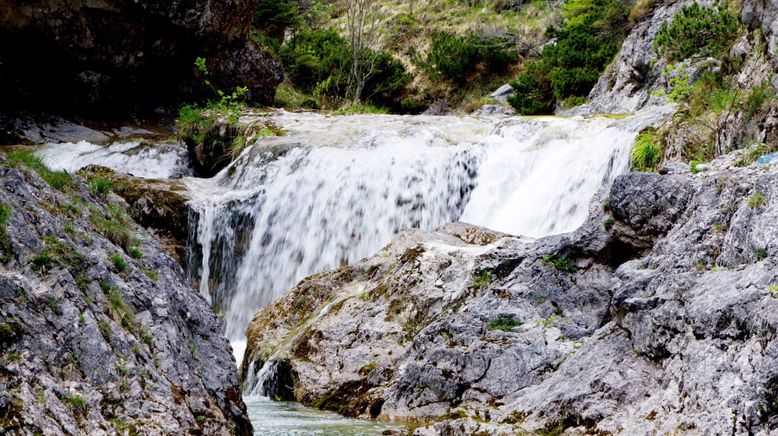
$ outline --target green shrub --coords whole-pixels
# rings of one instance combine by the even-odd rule
[[[119,253],[115,253],[108,256],[108,258],[114,266],[118,271],[123,273],[127,271],[128,267],[126,261]]]
[[[55,171],[48,168],[40,158],[28,151],[17,150],[7,154],[8,160],[11,166],[15,167],[24,166],[38,173],[43,180],[50,186],[55,189],[63,191],[70,189],[74,184],[72,176],[68,173],[64,171]]]
[[[333,30],[306,30],[299,33],[280,48],[280,56],[285,66],[290,80],[294,86],[304,93],[312,93],[324,99],[344,99],[347,86],[352,55],[347,41]],[[401,62],[395,59],[389,53],[367,50],[360,56],[371,66],[365,65],[366,70],[373,72],[366,81],[361,97],[362,101],[382,106],[392,106],[397,105],[404,89],[411,79]]]
[[[480,35],[475,33],[464,36],[460,36],[446,32],[438,31],[432,34],[430,49],[427,55],[426,64],[432,71],[450,80],[464,82],[468,79],[468,75],[479,69],[483,69],[492,73],[504,71],[512,64],[517,61],[517,53],[511,49],[511,41],[506,37]]]
[[[491,330],[500,330],[504,331],[509,332],[515,327],[523,325],[522,323],[514,319],[514,317],[509,315],[500,315],[490,321],[489,328]]]
[[[638,171],[655,171],[657,166],[661,160],[661,148],[657,143],[654,130],[646,130],[638,135],[634,143],[631,155],[631,165],[633,170]]]
[[[577,269],[570,260],[563,256],[553,255],[547,255],[542,258],[541,263],[545,265],[552,266],[558,270],[565,272],[572,273],[578,270]]]
[[[739,16],[729,11],[727,3],[720,3],[712,7],[702,6],[696,2],[682,8],[669,22],[663,23],[653,43],[656,53],[661,56],[665,56],[671,61],[679,61],[694,56],[709,57],[719,57],[735,42],[740,26]]]
[[[279,41],[283,39],[285,31],[290,28],[299,27],[302,23],[302,18],[300,12],[296,3],[288,0],[260,0],[254,15],[254,25],[256,29],[260,29],[266,35]]]
[[[556,43],[545,47],[539,59],[525,64],[525,68],[511,84],[516,92],[507,100],[519,113],[527,115],[553,112],[557,102],[580,104],[599,78],[600,73],[610,62],[617,52],[620,41],[624,38],[628,11],[625,4],[617,0],[567,0],[563,5],[563,11],[566,21],[561,29],[549,29],[556,38]]]
[[[89,183],[89,192],[93,195],[100,198],[105,198],[111,192],[112,188],[111,182],[105,179],[99,178],[93,178]]]
[[[615,220],[611,217],[609,217],[603,221],[603,226],[606,231],[610,231],[615,223]]]
[[[543,63],[539,61],[529,61],[524,64],[522,73],[520,73],[516,79],[510,83],[515,92],[508,97],[508,101],[516,110],[520,115],[531,115],[545,113],[553,113],[554,109],[554,101],[553,89],[545,67]]]
[[[767,290],[770,295],[775,298],[778,298],[778,285],[770,285]]]

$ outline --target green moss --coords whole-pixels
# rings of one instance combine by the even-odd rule
[[[96,230],[103,235],[109,240],[116,245],[123,248],[127,248],[131,246],[132,236],[132,230],[128,224],[122,221],[104,217],[97,210],[93,210],[90,216],[90,221]]]
[[[137,259],[142,259],[144,256],[143,252],[137,247],[131,247],[128,249],[128,253],[132,258]]]
[[[778,285],[772,285],[768,287],[767,290],[770,295],[775,298],[778,298]]]
[[[615,220],[611,217],[607,217],[603,222],[603,226],[606,231],[610,231],[615,223]]]
[[[110,286],[106,293],[107,301],[105,309],[106,313],[115,321],[121,325],[126,330],[131,333],[137,332],[137,326],[135,322],[134,313],[133,309],[125,302],[122,294],[116,286]]]

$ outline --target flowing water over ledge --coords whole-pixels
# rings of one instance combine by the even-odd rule
[[[459,220],[509,233],[535,237],[572,231],[586,219],[590,200],[598,190],[628,169],[629,153],[636,134],[648,124],[664,116],[667,110],[652,110],[624,119],[601,117],[472,118],[465,117],[385,116],[368,115],[335,117],[312,114],[278,113],[271,118],[288,133],[283,137],[263,139],[213,179],[186,179],[194,195],[193,206],[191,275],[200,280],[200,290],[226,318],[228,339],[241,342],[245,328],[253,315],[307,275],[355,262],[379,249],[407,227],[428,230]]]
[[[253,315],[308,274],[355,262],[375,252],[406,228],[432,229],[459,220],[514,234],[536,237],[575,230],[586,218],[591,197],[627,169],[633,139],[642,128],[667,116],[671,109],[654,108],[624,119],[604,117],[486,118],[364,115],[333,117],[314,114],[275,113],[271,119],[288,132],[284,137],[262,139],[213,179],[183,178],[192,198],[189,269],[201,292],[226,319],[226,334],[233,344],[237,363],[241,362],[245,344],[244,329]],[[93,162],[142,177],[175,177],[191,174],[180,146],[165,144],[158,148],[128,141],[101,147],[86,143],[45,146],[39,153],[50,167],[74,171]],[[274,403],[261,396],[262,379],[247,384],[257,388],[245,397],[257,434],[376,434],[392,426],[344,418],[291,403]]]

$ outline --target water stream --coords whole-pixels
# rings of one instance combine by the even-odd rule
[[[653,108],[627,118],[581,117],[486,118],[364,115],[338,117],[280,112],[269,116],[287,132],[283,137],[261,139],[254,147],[248,147],[234,163],[211,179],[182,178],[192,197],[188,264],[191,277],[199,283],[199,290],[226,319],[226,331],[240,363],[245,346],[244,331],[252,316],[308,274],[352,263],[375,252],[390,241],[395,234],[407,228],[431,229],[459,220],[509,233],[536,237],[575,230],[586,218],[590,201],[596,191],[627,170],[631,146],[638,131],[668,114],[668,109]],[[49,145],[39,152],[49,166],[73,171],[92,162],[143,177],[178,177],[190,174],[182,149],[171,143],[155,150],[138,143],[118,143],[104,148],[81,142],[70,147]],[[303,429],[330,428],[322,434],[340,434],[339,425],[363,429],[345,432],[375,434],[378,424],[338,420],[330,427],[332,415],[301,409],[298,405],[273,403],[259,396],[246,399],[258,434],[268,434],[270,427]]]

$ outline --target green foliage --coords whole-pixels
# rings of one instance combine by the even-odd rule
[[[126,303],[118,287],[111,285],[106,292],[107,304],[105,308],[108,315],[116,322],[120,324],[123,328],[132,333],[136,331],[137,329],[134,316],[135,316],[133,309]]]
[[[709,57],[720,57],[735,41],[740,28],[739,15],[728,11],[728,3],[720,3],[712,7],[702,6],[696,2],[684,7],[669,22],[663,23],[654,41],[654,49],[658,55],[665,56],[671,61],[679,61],[694,56]]]
[[[160,275],[156,272],[146,268],[141,268],[141,272],[153,281],[157,281],[160,279]]]
[[[12,214],[12,206],[5,204],[0,204],[0,261],[5,263],[9,261],[11,257],[11,250],[10,243],[7,232],[7,227]]]
[[[474,288],[479,289],[486,287],[494,281],[494,277],[491,271],[481,271],[478,275],[474,276]]]
[[[759,157],[773,152],[778,151],[778,144],[776,144],[769,146],[762,142],[754,144],[746,148],[741,155],[736,163],[736,166],[741,167],[747,166],[757,161]]]
[[[661,148],[656,139],[656,132],[653,130],[646,130],[637,135],[631,154],[631,165],[633,170],[638,171],[655,171],[657,166],[660,162],[661,158]]]
[[[52,257],[48,250],[45,248],[30,258],[30,261],[32,269],[38,272],[47,272],[56,264],[56,259]]]
[[[626,6],[617,0],[567,0],[563,5],[563,13],[566,19],[565,25],[560,29],[549,29],[557,39],[555,44],[546,46],[539,59],[526,63],[524,69],[511,84],[516,92],[507,100],[521,114],[528,115],[552,112],[557,102],[564,102],[568,104],[580,104],[599,77],[600,73],[616,54],[619,45],[624,36],[627,16]]]
[[[558,270],[569,273],[574,273],[577,269],[570,260],[563,256],[555,255],[547,255],[542,258],[541,263],[545,265],[552,266]]]
[[[130,247],[127,252],[132,258],[137,259],[142,259],[144,256],[143,252],[137,247]]]
[[[770,285],[767,290],[770,295],[775,298],[778,298],[778,285]]]
[[[122,257],[119,253],[115,253],[108,256],[108,258],[112,263],[117,270],[122,273],[126,272],[128,268],[127,264],[123,256]]]
[[[255,28],[260,29],[266,35],[279,41],[283,39],[285,31],[290,28],[299,27],[302,23],[302,17],[300,12],[296,3],[288,0],[260,0],[254,15],[254,24]]]
[[[774,101],[776,97],[776,93],[773,87],[766,81],[761,84],[751,89],[745,99],[744,104],[744,111],[746,119],[751,119],[758,113],[763,111],[768,107],[770,103]]]
[[[30,262],[32,269],[38,272],[45,273],[55,267],[63,267],[67,269],[80,289],[86,289],[89,279],[85,276],[89,265],[85,257],[66,242],[53,236],[44,237],[45,248],[40,251],[35,255],[31,257]]]
[[[523,325],[522,323],[514,319],[514,317],[509,315],[500,315],[490,321],[489,328],[491,330],[500,330],[504,331],[509,332],[515,327]]]
[[[87,402],[85,398],[79,395],[67,393],[63,395],[63,400],[67,406],[68,406],[76,412],[84,412],[86,409]]]
[[[74,184],[72,176],[68,173],[64,171],[53,171],[46,166],[40,158],[28,151],[17,150],[7,154],[9,164],[14,167],[24,166],[38,173],[43,180],[53,188],[58,190],[65,191],[70,189]]]
[[[603,226],[606,231],[612,230],[611,229],[615,223],[615,221],[612,217],[609,217],[603,221]]]
[[[99,178],[93,178],[89,183],[89,192],[96,197],[102,198],[104,199],[111,192],[112,188],[111,182],[105,179]]]
[[[753,209],[758,208],[767,203],[768,199],[763,193],[757,191],[749,197],[748,202],[748,206]]]
[[[491,73],[505,71],[509,66],[517,61],[517,55],[512,48],[512,41],[506,37],[492,36],[486,36],[473,33],[464,36],[460,36],[447,32],[439,31],[432,34],[430,50],[427,55],[426,66],[434,72],[447,79],[463,83],[468,79],[468,75],[478,70],[485,70]]]
[[[131,246],[132,238],[132,230],[124,220],[120,219],[106,218],[96,210],[92,210],[90,217],[90,221],[95,229],[116,245],[126,249]]]
[[[312,93],[324,101],[328,99],[340,100],[344,98],[347,86],[352,55],[348,43],[337,32],[330,30],[306,30],[300,32],[293,38],[282,46],[279,54],[285,66],[290,80],[294,86],[304,93]],[[372,73],[366,81],[361,100],[380,106],[390,106],[397,103],[405,87],[410,81],[410,77],[406,72],[402,63],[384,51],[378,53],[367,49],[361,56],[365,63],[364,68]]]
[[[542,61],[528,61],[524,64],[522,73],[510,84],[516,92],[508,97],[508,101],[516,110],[519,114],[526,115],[530,115],[544,113],[553,113],[555,100],[554,102],[552,85],[548,76],[547,67]]]
[[[242,101],[243,96],[248,92],[248,88],[241,86],[236,87],[231,93],[226,92],[213,86],[208,78],[209,74],[206,64],[206,59],[199,57],[194,62],[196,68],[203,77],[204,84],[211,88],[217,99],[208,101],[204,108],[191,105],[184,105],[179,110],[179,115],[176,121],[177,131],[180,137],[188,137],[198,144],[203,142],[206,132],[213,127],[219,118],[224,118],[229,123],[233,124],[237,122],[241,111],[246,106]]]

